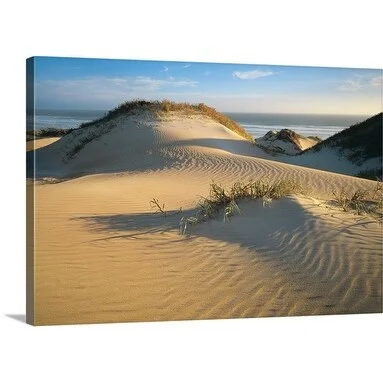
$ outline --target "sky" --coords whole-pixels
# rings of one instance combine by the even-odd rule
[[[349,114],[372,115],[382,111],[382,69],[327,68],[239,64],[230,64],[100,59],[39,57],[35,57],[34,83],[35,89],[35,105],[37,109],[62,109],[109,110],[126,101],[133,99],[160,100],[164,99],[194,103],[202,102],[222,112]]]

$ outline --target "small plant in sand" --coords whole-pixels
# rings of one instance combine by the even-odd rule
[[[349,210],[348,209],[348,204],[349,200],[347,196],[347,194],[344,187],[342,187],[340,191],[333,190],[332,193],[333,194],[335,198],[335,202],[345,211]]]
[[[382,203],[383,197],[383,179],[378,177],[376,177],[376,186],[373,194],[373,198],[379,201],[380,205]]]
[[[261,181],[237,182],[227,190],[217,183],[211,183],[209,197],[202,197],[198,205],[198,211],[193,217],[182,217],[180,223],[180,233],[185,235],[188,225],[192,224],[194,226],[209,219],[215,218],[223,212],[223,223],[229,223],[229,217],[242,213],[237,202],[244,200],[251,200],[262,199],[262,203],[264,207],[270,207],[273,199],[277,199],[292,193],[296,194],[303,193],[304,190],[299,183],[291,180],[283,180],[273,183]]]
[[[155,209],[160,213],[166,215],[165,206],[165,204],[160,204],[158,199],[154,198],[149,202],[151,208],[154,209]]]
[[[182,208],[181,206],[178,210],[166,211],[165,208],[165,203],[161,204],[157,198],[153,198],[153,199],[149,201],[149,204],[152,209],[156,209],[157,212],[165,216],[169,216],[178,214],[182,212]]]
[[[229,216],[233,215],[235,213],[239,214],[241,213],[240,209],[234,199],[229,204],[225,209],[223,218],[223,222],[225,223],[229,221]]]
[[[199,220],[195,217],[191,217],[185,218],[187,217],[182,217],[180,221],[179,228],[179,233],[183,236],[186,232],[188,226],[191,225],[195,226],[195,225],[199,223]]]
[[[263,207],[271,207],[272,200],[273,199],[266,196],[265,195],[262,199],[262,203]]]
[[[354,193],[348,194],[343,186],[340,191],[333,190],[333,194],[335,198],[335,202],[345,211],[356,211],[358,215],[362,215],[371,212],[374,202],[374,198],[369,200],[369,193],[364,190],[356,190]]]

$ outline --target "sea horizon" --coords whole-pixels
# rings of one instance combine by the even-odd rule
[[[283,129],[289,129],[305,136],[315,136],[324,139],[370,117],[369,115],[349,114],[290,113],[248,112],[221,112],[238,123],[250,133],[255,138],[259,138],[271,130],[276,131]],[[52,128],[69,129],[78,128],[82,123],[89,122],[102,117],[110,110],[92,109],[36,109],[34,114],[27,115],[27,130],[36,130]]]

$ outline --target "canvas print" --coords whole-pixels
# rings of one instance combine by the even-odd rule
[[[374,313],[382,313],[382,69],[302,67],[264,65],[46,57],[32,57],[27,60],[26,172],[27,210],[27,322],[34,325],[162,321]]]

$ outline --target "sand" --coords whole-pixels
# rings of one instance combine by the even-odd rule
[[[62,183],[35,184],[36,197],[35,324],[85,323],[228,318],[382,312],[382,226],[374,217],[355,215],[325,204],[332,196],[332,190],[344,186],[350,191],[375,188],[374,182],[348,176],[280,162],[219,124],[202,117],[172,115],[161,121],[154,121],[148,114],[121,118],[92,129],[108,131],[95,139],[69,160],[66,155],[77,143],[66,136],[57,142],[37,151],[38,176],[61,177],[78,176]],[[307,186],[307,194],[287,197],[272,202],[271,207],[263,207],[260,201],[240,202],[241,214],[233,217],[225,224],[220,217],[190,228],[187,235],[181,236],[178,231],[180,217],[192,215],[200,196],[207,196],[212,180],[226,186],[251,179],[278,180],[282,178],[294,179]],[[166,217],[152,209],[148,201],[156,197],[169,213]]]
[[[26,148],[27,152],[30,151],[39,149],[49,145],[59,140],[61,138],[59,137],[51,137],[47,138],[35,139],[28,141],[27,140]]]

